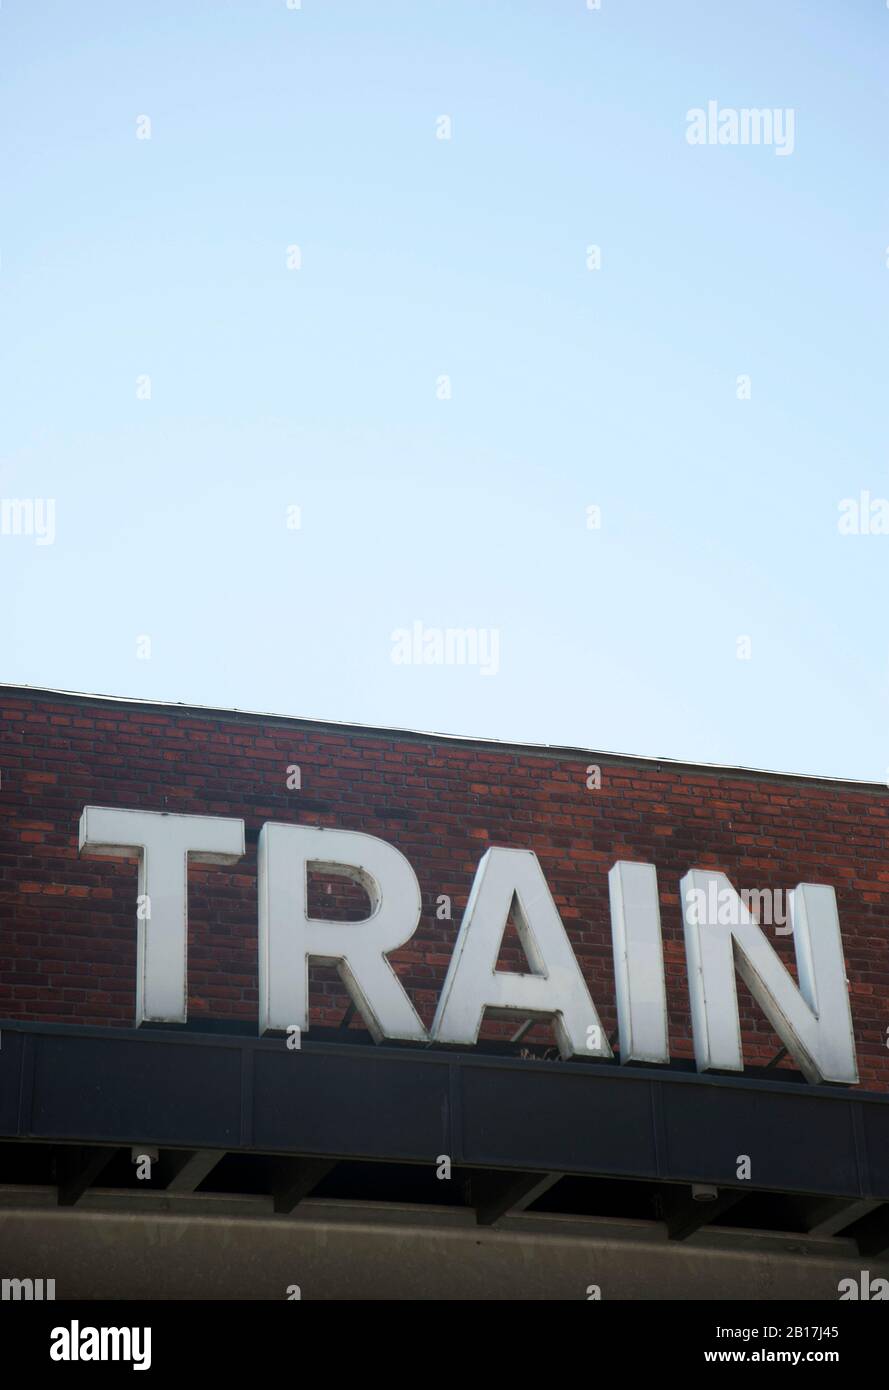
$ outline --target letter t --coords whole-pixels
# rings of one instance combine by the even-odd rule
[[[89,806],[83,809],[79,831],[79,852],[94,856],[138,859],[137,968],[136,1022],[186,1022],[187,1013],[187,861],[232,865],[245,854],[244,820]]]

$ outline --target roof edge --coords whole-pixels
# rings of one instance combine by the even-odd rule
[[[18,683],[0,682],[0,691],[22,695],[52,696],[74,701],[100,701],[107,704],[149,709],[171,710],[178,713],[268,720],[302,727],[350,732],[367,736],[393,736],[419,741],[433,740],[455,745],[519,752],[530,756],[589,757],[632,766],[661,768],[754,778],[768,778],[808,784],[889,792],[889,786],[881,782],[727,764],[697,762],[669,757],[631,754],[572,745],[536,743],[390,726],[374,725],[246,709],[80,691]]]

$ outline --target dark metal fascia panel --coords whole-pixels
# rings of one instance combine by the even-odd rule
[[[90,1029],[20,1024],[3,1027],[0,1037],[0,1137],[89,1144],[153,1143],[169,1147],[431,1162],[444,1153],[465,1166],[610,1176],[889,1200],[889,1097],[843,1089],[582,1063],[552,1063],[398,1046],[370,1047],[308,1042],[291,1053],[282,1039],[208,1036],[165,1030]],[[749,1183],[736,1177],[741,1155],[751,1159]]]

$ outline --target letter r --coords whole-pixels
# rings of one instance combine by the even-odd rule
[[[362,833],[288,824],[266,823],[260,832],[258,870],[259,892],[259,974],[260,1032],[282,1031],[295,1024],[305,1032],[309,1025],[308,970],[310,958],[336,966],[349,994],[375,1040],[387,1037],[426,1042],[427,1032],[385,955],[411,939],[422,911],[419,884],[409,862],[392,844]],[[308,917],[308,867],[347,876],[364,887],[371,901],[371,915],[360,922],[330,921]]]

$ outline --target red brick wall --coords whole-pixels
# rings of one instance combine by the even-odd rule
[[[721,868],[737,889],[791,888],[801,881],[826,882],[837,888],[862,1086],[889,1090],[889,933],[889,791],[792,778],[657,765],[588,754],[539,752],[213,711],[168,709],[79,697],[0,689],[0,1019],[130,1025],[134,1009],[136,867],[132,863],[78,857],[78,820],[85,804],[243,817],[247,828],[247,855],[235,868],[190,868],[188,1016],[253,1023],[257,1009],[256,837],[267,819],[337,827],[375,834],[400,847],[415,868],[423,894],[423,914],[414,938],[390,958],[425,1022],[430,1024],[479,857],[489,845],[533,849],[538,855],[604,1025],[616,1030],[607,874],[616,858],[654,862],[658,869],[673,1057],[692,1057],[679,894],[679,879],[693,865]],[[763,1066],[777,1054],[778,1042],[739,980],[746,1064]],[[313,1025],[338,1025],[349,1002],[334,970],[319,968],[313,974]],[[356,911],[354,897],[322,882],[315,884],[317,906],[326,916]],[[769,938],[793,971],[793,942],[772,932]],[[434,904],[441,893],[452,897],[452,921],[437,920]],[[601,766],[602,788],[588,790],[585,771],[592,762]],[[302,790],[286,790],[287,766],[301,767]],[[520,956],[507,940],[501,964],[521,969]],[[503,1024],[486,1024],[486,1036],[503,1036]]]

